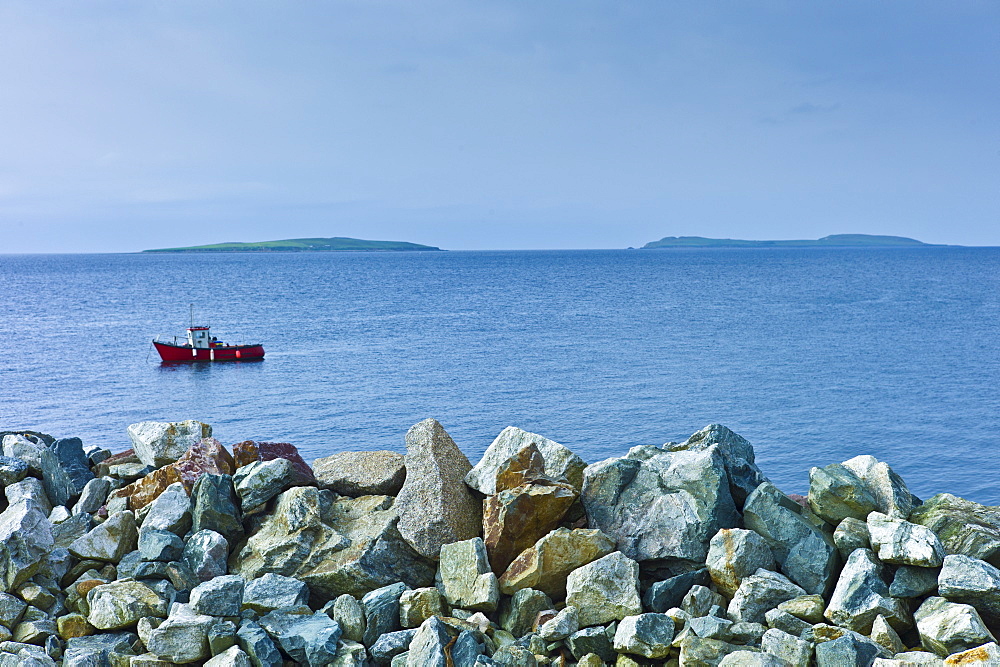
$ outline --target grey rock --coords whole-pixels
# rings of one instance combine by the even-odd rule
[[[247,653],[255,667],[280,667],[283,663],[282,657],[277,647],[264,629],[256,622],[244,620],[237,631],[237,642],[241,649]]]
[[[21,459],[7,456],[0,456],[0,488],[14,484],[24,479],[28,472],[28,464]]]
[[[687,450],[692,451],[704,450],[713,445],[717,445],[724,460],[731,493],[738,508],[742,508],[747,497],[762,483],[768,481],[755,463],[755,454],[751,443],[723,425],[711,424],[692,435],[683,443],[677,445],[669,443],[663,447],[669,451]]]
[[[123,658],[127,661],[128,657],[136,654],[134,647],[139,639],[133,632],[116,632],[68,639],[63,652],[63,666],[75,665],[80,667],[111,666],[112,658],[116,659],[116,664],[127,664],[127,662],[117,662]]]
[[[492,656],[492,661],[499,667],[537,667],[537,660],[529,649],[518,645],[507,645],[498,649]]]
[[[502,465],[528,445],[534,444],[542,455],[546,475],[554,479],[565,479],[577,489],[582,487],[584,470],[587,464],[580,457],[562,445],[544,437],[509,425],[502,431],[487,449],[479,463],[464,476],[467,485],[485,495],[492,495],[496,493],[496,475]]]
[[[709,615],[715,606],[721,606],[725,604],[725,598],[707,587],[694,584],[682,599],[680,606],[690,617],[695,618]]]
[[[905,647],[898,634],[895,630],[881,614],[875,618],[870,636],[872,640],[878,643],[892,655],[905,651]]]
[[[769,544],[783,574],[811,594],[825,594],[835,580],[838,561],[837,549],[829,535],[803,517],[798,505],[769,483],[763,483],[748,498],[744,507],[744,521],[745,527],[761,535]]]
[[[405,584],[400,582],[377,589],[366,594],[361,601],[361,605],[365,613],[366,627],[362,642],[367,646],[373,646],[379,637],[386,633],[400,630],[400,597],[407,588]]]
[[[498,581],[490,566],[486,549],[482,538],[476,537],[472,539],[450,543],[442,546],[439,553],[440,558],[436,580],[438,586],[448,603],[458,608],[489,612],[495,611],[499,601],[500,593]]]
[[[39,570],[43,558],[53,547],[51,528],[46,515],[32,501],[22,500],[12,504],[0,514],[0,592],[12,591],[29,579]]]
[[[765,617],[767,625],[771,628],[775,628],[799,637],[801,633],[811,628],[812,624],[802,620],[782,610],[776,608],[766,612]]]
[[[1000,567],[1000,507],[989,507],[948,494],[938,494],[914,509],[911,513],[910,520],[930,528],[940,539],[947,553],[963,555],[984,560],[995,566]]]
[[[175,604],[171,610],[170,616],[149,633],[147,647],[151,653],[180,665],[204,660],[209,657],[208,630],[217,621],[213,617],[196,613],[186,605]]]
[[[539,628],[538,633],[543,640],[552,642],[564,640],[579,630],[579,620],[578,613],[575,607],[571,606],[566,606],[553,617],[547,621]]]
[[[156,593],[143,583],[129,580],[122,580],[96,586],[87,593],[87,604],[89,608],[88,622],[99,630],[110,630],[134,627],[139,620],[146,617],[162,618],[166,616],[166,604]]]
[[[553,608],[553,601],[543,592],[528,588],[519,590],[510,599],[505,599],[499,617],[500,625],[515,637],[520,638],[532,631],[535,618],[539,612]]]
[[[730,620],[721,618],[716,616],[707,615],[702,617],[693,618],[688,621],[688,626],[689,630],[699,637],[727,641],[731,640],[731,628],[734,623]]]
[[[680,644],[679,665],[702,665],[707,667],[717,665],[728,655],[738,651],[743,652],[748,651],[748,647],[730,644],[719,640],[701,638],[690,633]]]
[[[817,667],[869,667],[880,654],[879,647],[872,642],[863,641],[858,636],[848,633],[837,639],[819,644],[815,647],[816,663]]]
[[[703,450],[663,452],[642,460],[627,458],[609,459],[586,467],[581,497],[590,527],[598,529],[615,540],[621,552],[636,561],[654,560],[679,567],[690,568],[704,564],[709,540],[721,529],[738,526],[739,518],[730,490],[723,457],[717,444]]]
[[[969,604],[976,608],[979,613],[990,622],[1000,621],[1000,570],[984,561],[961,555],[950,555],[945,558],[938,579],[938,589],[939,595],[951,601]]]
[[[760,644],[762,651],[780,658],[789,664],[809,666],[814,648],[810,642],[800,639],[798,636],[776,628],[770,628],[761,637]]]
[[[204,582],[195,587],[190,594],[190,605],[195,613],[213,616],[237,616],[240,612],[244,593],[245,581],[240,575],[223,575]]]
[[[900,566],[896,571],[889,589],[891,597],[902,598],[920,598],[935,592],[938,586],[938,568],[928,568],[905,566]]]
[[[357,642],[342,639],[339,643],[338,650],[334,660],[330,663],[329,667],[369,667],[369,663],[367,651],[363,645]]]
[[[912,625],[908,608],[902,600],[891,597],[888,587],[883,579],[883,566],[870,550],[858,549],[848,558],[829,602],[825,615],[830,622],[866,635],[870,633],[873,621],[880,613],[897,628],[904,629]]]
[[[296,477],[292,463],[286,458],[276,458],[269,461],[254,461],[238,469],[233,478],[236,492],[240,499],[244,510],[248,511],[261,505],[295,485]]]
[[[485,657],[485,648],[483,644],[476,640],[475,636],[467,630],[463,630],[456,639],[451,651],[451,656],[455,667],[473,667],[480,657]]]
[[[407,659],[407,667],[446,667],[447,663],[445,648],[451,639],[445,624],[438,617],[430,617],[417,630],[411,642]]]
[[[5,496],[9,505],[13,505],[22,500],[28,500],[34,503],[44,514],[48,515],[52,511],[53,506],[43,486],[41,481],[33,477],[27,477],[22,480],[8,486],[4,490]]]
[[[384,451],[343,452],[315,460],[312,465],[319,489],[328,489],[338,494],[355,497],[366,495],[397,495],[402,487],[406,475],[405,458],[396,452]]]
[[[104,478],[92,478],[84,486],[79,499],[73,509],[73,513],[77,514],[82,513],[87,513],[92,514],[96,512],[105,504],[108,495],[111,489],[111,485],[109,480]]]
[[[2,437],[3,456],[19,459],[25,462],[28,466],[28,474],[42,476],[41,455],[47,445],[43,441],[16,434],[7,434]]]
[[[234,645],[215,655],[207,661],[205,663],[204,667],[249,667],[253,664],[248,655],[239,647]]]
[[[140,532],[138,542],[138,550],[143,561],[156,561],[167,562],[176,561],[181,558],[185,546],[182,539],[174,533],[165,530],[145,529]]]
[[[0,592],[0,625],[9,629],[15,627],[20,620],[28,605],[18,598],[7,593]]]
[[[71,553],[78,558],[116,563],[127,553],[136,550],[138,541],[138,532],[134,516],[131,511],[123,511],[111,515],[104,523],[98,525],[87,533],[70,544],[68,548]]]
[[[849,516],[864,521],[868,514],[878,508],[876,500],[862,480],[849,469],[840,464],[832,464],[822,468],[814,467],[810,469],[809,505],[814,513],[825,520],[836,525]]]
[[[78,498],[86,485],[94,476],[89,467],[89,462],[83,451],[82,442],[79,438],[67,438],[56,440],[51,447],[42,450],[41,459],[43,475],[43,485],[47,495],[54,504],[68,506]]]
[[[780,603],[776,608],[790,614],[810,624],[822,623],[824,619],[825,602],[822,596],[816,595],[810,595],[806,596],[802,596]]]
[[[744,645],[759,645],[763,636],[767,629],[763,624],[746,622],[734,622],[728,629],[728,633],[730,637],[729,642]]]
[[[191,528],[192,524],[191,511],[191,501],[182,483],[177,482],[167,486],[149,505],[149,509],[142,523],[142,530],[156,530],[169,531],[181,536],[185,535]]]
[[[182,456],[191,446],[212,435],[212,428],[207,424],[192,420],[178,422],[143,422],[130,425],[127,429],[135,454],[144,465],[158,468],[173,462]]]
[[[638,590],[639,565],[620,552],[614,552],[579,568],[570,573],[567,579],[567,604],[577,607],[580,625],[584,627],[605,623],[642,613],[642,608]]]
[[[980,667],[992,667],[1000,664],[1000,646],[995,642],[990,642],[981,646],[948,656],[944,664],[950,667],[956,665],[960,665]]]
[[[291,623],[283,624],[278,633],[278,644],[297,664],[318,667],[332,662],[336,656],[341,633],[339,625],[322,612],[316,614],[300,616]],[[265,625],[265,620],[261,618],[261,624]],[[279,610],[270,614],[279,614]]]
[[[722,593],[731,596],[735,593],[743,579],[760,569],[777,570],[777,566],[768,543],[758,534],[749,530],[736,528],[720,530],[711,540],[706,564],[713,581]]]
[[[936,567],[940,565],[945,554],[944,549],[936,535],[927,527],[898,519],[893,519],[879,512],[870,512],[867,521],[872,548],[876,551],[880,560],[885,563],[926,567]]]
[[[48,518],[51,524],[55,525],[63,522],[73,516],[65,506],[55,506],[49,513]]]
[[[343,632],[342,639],[354,642],[363,642],[366,626],[364,610],[356,598],[345,593],[327,604],[328,613],[340,626]]]
[[[220,534],[210,530],[202,530],[190,537],[185,545],[181,559],[200,581],[206,581],[227,573],[228,543],[225,537]]]
[[[843,466],[854,473],[865,485],[876,501],[878,511],[893,518],[907,520],[914,505],[914,500],[902,478],[886,463],[880,462],[872,456],[862,455],[843,462]]]
[[[725,655],[718,664],[721,667],[787,667],[788,662],[776,656],[766,653],[757,652],[755,649],[744,648]]]
[[[268,572],[261,577],[245,582],[242,607],[264,614],[276,609],[306,605],[309,601],[309,590],[306,584],[293,578]]]
[[[236,637],[237,627],[233,622],[226,620],[218,620],[208,628],[207,638],[211,655],[217,655],[227,650],[236,644]]]
[[[598,626],[584,628],[569,636],[566,641],[568,648],[575,659],[579,660],[587,654],[592,653],[597,655],[604,661],[610,663],[616,661],[616,653],[613,646],[613,634],[609,636],[606,628]]]
[[[782,575],[768,570],[759,569],[756,573],[744,579],[732,599],[728,607],[728,615],[735,622],[745,622],[764,623],[766,619],[765,615],[767,611],[776,607],[781,603],[806,594],[804,590]]]
[[[868,526],[866,522],[848,516],[840,522],[833,534],[833,540],[843,560],[847,559],[853,551],[859,548],[871,548],[871,544]]]
[[[65,548],[81,537],[89,532],[93,527],[93,518],[88,514],[74,515],[59,523],[52,526],[52,533],[54,546]]]
[[[420,589],[404,591],[400,599],[400,623],[403,628],[417,628],[429,617],[437,615],[442,616],[447,615],[446,603],[440,590],[434,587],[425,587]]]
[[[443,545],[476,537],[482,532],[482,505],[470,492],[463,479],[473,467],[442,426],[434,419],[427,419],[411,427],[406,434],[406,478],[396,500],[395,507],[399,515],[399,532],[415,551],[425,558],[436,560]]]
[[[707,567],[674,576],[664,580],[652,583],[643,595],[642,600],[644,609],[648,611],[662,613],[673,607],[678,607],[686,594],[693,585],[708,586],[711,580]]]
[[[389,665],[395,657],[408,651],[411,642],[417,631],[417,628],[412,628],[385,633],[378,638],[371,647],[369,652],[372,659],[377,665]]]
[[[232,477],[228,475],[204,474],[197,479],[192,490],[191,500],[192,531],[197,532],[203,530],[212,530],[221,534],[232,544],[243,538],[244,532]]]
[[[976,609],[970,605],[950,602],[941,597],[931,597],[924,601],[914,615],[922,646],[942,657],[973,648],[996,640],[986,627]]]

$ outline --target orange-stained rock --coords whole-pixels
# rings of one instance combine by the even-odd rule
[[[133,483],[114,492],[110,497],[129,496],[129,509],[138,510],[152,502],[172,483],[181,482],[189,495],[197,479],[204,473],[232,475],[235,470],[235,464],[232,456],[219,441],[213,438],[206,438],[191,447],[175,462],[158,469]]]
[[[93,470],[97,477],[107,476],[112,466],[128,463],[136,463],[140,462],[133,449],[129,449],[113,455],[95,466]]]
[[[518,590],[529,588],[542,591],[556,601],[566,596],[566,579],[569,573],[578,568],[613,552],[616,548],[615,541],[597,529],[574,529],[558,528],[543,537],[515,558],[499,580],[501,592],[506,595],[512,595]]]
[[[535,443],[530,443],[499,467],[496,474],[496,492],[513,489],[523,484],[542,482],[553,482],[558,481],[565,482],[565,480],[556,480],[546,475],[544,467],[545,461]]]
[[[249,440],[238,443],[234,446],[235,469],[256,461],[268,461],[278,458],[284,458],[291,462],[295,473],[294,486],[307,486],[316,485],[316,480],[312,469],[301,456],[294,445],[289,443],[259,442]]]
[[[521,485],[515,488],[502,491],[487,498],[484,503],[483,518],[484,540],[493,570],[500,576],[519,554],[555,528],[578,496],[572,485],[561,483],[535,483]]]

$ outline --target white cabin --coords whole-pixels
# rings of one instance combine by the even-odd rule
[[[188,346],[197,349],[210,349],[210,331],[209,327],[191,327],[187,329]]]

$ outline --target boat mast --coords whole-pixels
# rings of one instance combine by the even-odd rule
[[[190,313],[190,317],[189,315],[190,323],[190,327],[193,327],[193,303],[191,303],[190,305],[189,303]]]

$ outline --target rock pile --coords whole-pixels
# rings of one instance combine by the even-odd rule
[[[134,448],[122,454],[28,431],[1,433],[0,482],[0,665],[133,666],[184,664],[223,666],[330,665],[340,667],[716,666],[1000,665],[1000,511],[944,493],[921,503],[887,464],[867,455],[811,470],[808,497],[785,496],[757,468],[751,443],[719,424],[707,427],[682,443],[635,447],[624,456],[589,465],[559,443],[509,426],[473,467],[440,424],[426,419],[406,433],[406,456],[383,451],[338,453],[309,465],[289,443],[240,442],[228,451],[202,422],[138,423],[127,429]]]

